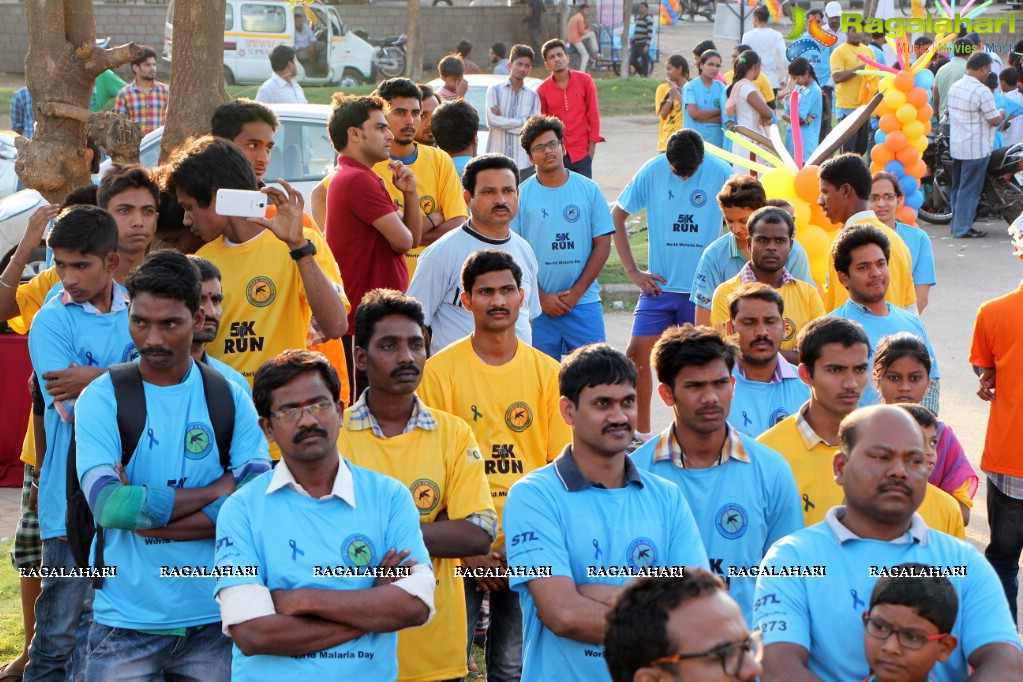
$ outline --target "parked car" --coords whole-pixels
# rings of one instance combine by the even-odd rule
[[[486,115],[486,93],[490,86],[506,81],[509,76],[489,74],[469,74],[464,77],[469,87],[464,97],[476,110],[480,118],[478,138],[478,147],[479,153],[485,152],[488,138],[488,127]],[[542,81],[536,78],[526,77],[524,85],[535,92]],[[442,79],[438,78],[427,83],[436,91],[443,87]]]

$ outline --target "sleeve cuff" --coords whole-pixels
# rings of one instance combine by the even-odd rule
[[[239,624],[258,618],[277,614],[268,587],[258,584],[252,583],[224,588],[217,593],[216,599],[220,607],[222,623],[222,631],[226,636],[230,636],[229,626]]]
[[[431,564],[417,564],[412,569],[411,575],[396,581],[392,585],[419,599],[429,607],[429,619],[423,625],[430,622],[436,613],[434,601],[434,594],[436,583]],[[269,599],[269,591],[266,595]]]
[[[219,513],[220,510],[227,498],[226,496],[222,496],[210,504],[203,507],[201,511],[215,524],[216,524]]]

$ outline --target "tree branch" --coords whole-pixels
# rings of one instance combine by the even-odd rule
[[[143,133],[140,125],[127,117],[115,114],[111,111],[90,112],[86,128],[86,135],[102,147],[109,155],[113,163],[122,165],[139,163],[139,151]]]
[[[87,109],[84,109],[73,105],[57,102],[43,102],[37,105],[37,107],[42,115],[72,119],[84,123],[88,123],[91,112]]]
[[[143,55],[144,49],[133,41],[127,44],[106,49],[96,46],[94,50],[95,63],[87,63],[86,68],[94,78],[108,69],[115,69],[136,59]]]

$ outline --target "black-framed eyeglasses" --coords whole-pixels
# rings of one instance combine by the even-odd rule
[[[677,664],[684,660],[710,657],[719,658],[724,674],[731,676],[738,675],[748,653],[757,663],[762,660],[764,647],[763,646],[762,631],[756,630],[743,641],[723,644],[709,651],[689,654],[678,654],[652,660],[651,665],[662,664]]]
[[[331,410],[336,408],[336,403],[332,400],[321,400],[314,402],[299,406],[286,408],[278,411],[269,413],[268,416],[281,422],[289,422],[298,421],[304,412],[308,412],[315,417],[319,418],[322,415],[327,413]]]
[[[561,146],[561,140],[553,140],[548,143],[536,145],[530,148],[530,153],[535,154],[540,154],[546,150],[555,151]]]
[[[884,621],[871,617],[867,612],[862,616],[866,633],[878,639],[886,640],[894,633],[900,645],[905,649],[918,650],[930,642],[940,640],[948,637],[949,633],[930,635],[911,629],[896,629]]]

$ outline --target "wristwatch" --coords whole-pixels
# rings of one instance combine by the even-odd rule
[[[317,255],[317,250],[316,246],[311,240],[307,239],[305,245],[299,248],[290,251],[290,255],[293,260],[297,261],[308,255]]]

